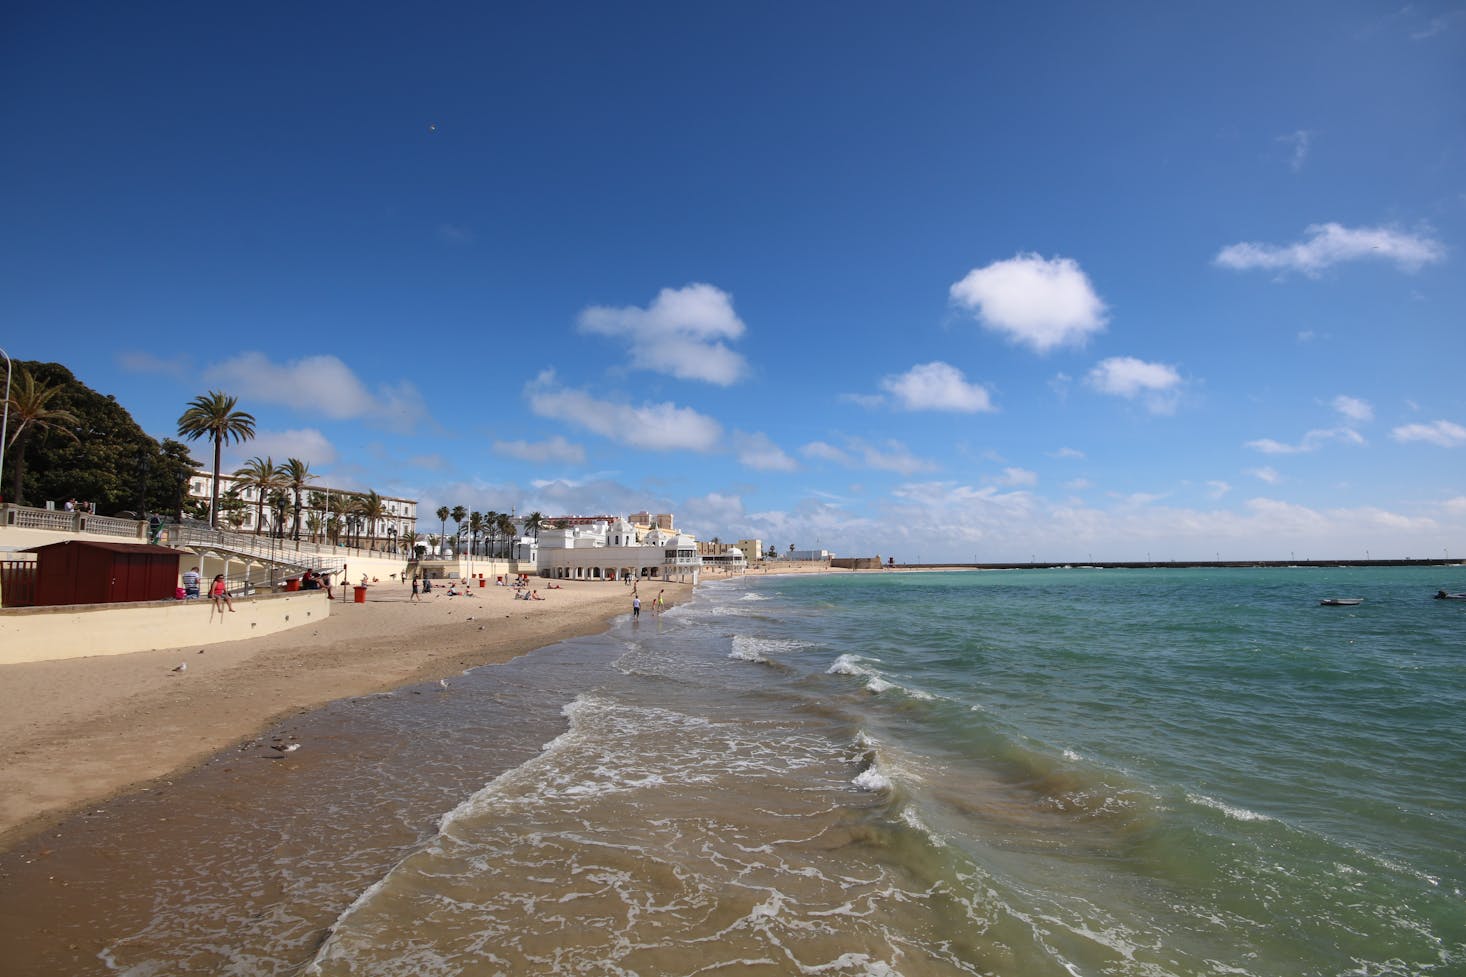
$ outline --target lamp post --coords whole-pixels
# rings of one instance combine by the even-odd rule
[[[5,393],[3,404],[3,415],[0,415],[0,473],[3,473],[5,448],[8,435],[8,410],[10,395],[12,367],[12,360],[4,349],[0,347],[0,356],[4,356],[7,365]],[[0,485],[0,497],[3,497],[3,485]]]

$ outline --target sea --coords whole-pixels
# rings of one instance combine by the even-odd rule
[[[1466,975],[1466,602],[1431,600],[1437,589],[1466,590],[1466,567],[1110,569],[1081,568],[748,577],[702,584],[688,603],[447,681],[336,703],[219,756],[190,775],[93,811],[6,858],[7,884],[28,887],[6,909],[45,945],[13,958],[22,973],[297,975],[1010,975],[1257,975]],[[1330,597],[1364,598],[1358,606],[1321,606]]]

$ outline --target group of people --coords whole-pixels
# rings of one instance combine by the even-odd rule
[[[652,602],[652,607],[654,614],[659,615],[665,608],[664,590],[660,590]],[[634,585],[633,590],[632,613],[633,619],[639,619],[641,608],[641,600],[637,589]]]
[[[94,504],[90,502],[79,502],[74,498],[70,498],[64,504],[64,511],[71,512],[94,513]]]
[[[215,607],[221,614],[226,610],[232,613],[234,610],[224,574],[220,573],[213,578],[209,590],[209,596]],[[184,599],[198,599],[200,595],[201,573],[196,565],[182,574]]]

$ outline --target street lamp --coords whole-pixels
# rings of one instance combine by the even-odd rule
[[[7,366],[5,393],[3,404],[3,417],[0,417],[0,472],[3,472],[5,447],[8,433],[8,409],[10,397],[12,362],[8,354],[4,349],[0,347],[0,356],[4,356]],[[0,497],[3,497],[3,486],[0,486]]]

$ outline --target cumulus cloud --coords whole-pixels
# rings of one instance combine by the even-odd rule
[[[1373,408],[1368,402],[1361,399],[1345,395],[1339,395],[1333,399],[1332,406],[1339,413],[1350,420],[1357,422],[1367,422],[1373,420]]]
[[[1220,499],[1231,491],[1231,485],[1225,481],[1215,480],[1211,480],[1206,483],[1208,487],[1208,496],[1213,499]]]
[[[595,398],[585,391],[562,387],[552,370],[546,370],[525,386],[525,394],[532,411],[539,416],[571,423],[613,441],[644,450],[663,451],[689,450],[703,452],[714,451],[722,438],[722,428],[715,420],[694,410],[668,402],[635,406]]]
[[[1246,242],[1230,245],[1222,249],[1214,260],[1217,265],[1236,270],[1260,269],[1282,272],[1296,271],[1309,276],[1316,276],[1334,265],[1349,261],[1380,260],[1393,263],[1403,271],[1413,272],[1428,264],[1444,260],[1446,250],[1441,243],[1427,236],[1407,233],[1384,227],[1349,228],[1331,222],[1306,227],[1306,240],[1288,245],[1275,245]]]
[[[292,457],[302,459],[314,467],[330,464],[338,459],[334,445],[317,429],[307,428],[278,431],[257,431],[255,437],[233,449],[238,458],[253,457],[269,457],[279,462]]]
[[[1327,429],[1317,429],[1308,431],[1299,443],[1295,444],[1284,443],[1270,438],[1259,439],[1247,442],[1245,446],[1262,453],[1280,455],[1289,454],[1310,453],[1331,442],[1339,442],[1358,445],[1365,443],[1365,439],[1356,431],[1346,426]]]
[[[891,395],[902,408],[913,411],[923,410],[974,413],[994,410],[987,390],[979,385],[969,383],[960,369],[939,361],[914,366],[904,374],[888,376],[881,381],[880,386]]]
[[[410,382],[383,383],[371,389],[342,361],[334,355],[319,355],[277,364],[260,352],[244,352],[205,370],[204,381],[239,397],[246,410],[250,400],[281,405],[333,420],[363,419],[380,423],[397,430],[408,430],[427,414],[421,395]]]
[[[1017,467],[1009,467],[1004,469],[1002,475],[992,480],[997,484],[1007,487],[1027,487],[1036,485],[1038,481],[1038,475],[1033,471]]]
[[[1268,465],[1257,469],[1249,469],[1246,473],[1268,484],[1277,484],[1282,481],[1282,475]]]
[[[973,312],[984,326],[1042,354],[1065,345],[1082,345],[1091,335],[1105,329],[1106,308],[1077,262],[1068,258],[1045,259],[1034,253],[1020,253],[1016,257],[975,269],[950,287],[949,294],[955,303]]]
[[[1086,383],[1100,392],[1129,399],[1141,398],[1152,413],[1164,414],[1174,411],[1182,380],[1178,372],[1169,365],[1143,361],[1133,357],[1112,357],[1099,362],[1086,377]]]
[[[1395,427],[1391,435],[1396,440],[1402,442],[1411,442],[1422,441],[1444,447],[1455,447],[1466,443],[1466,427],[1444,420],[1437,420],[1428,424],[1417,423]]]
[[[492,447],[495,452],[524,461],[541,463],[554,462],[580,464],[585,461],[585,452],[582,446],[568,441],[562,436],[557,435],[547,440],[538,442],[528,442],[523,440],[507,441],[494,441]]]
[[[680,289],[662,289],[647,308],[590,306],[579,315],[579,329],[586,333],[606,336],[626,342],[632,367],[667,374],[680,379],[698,380],[726,386],[741,380],[748,372],[746,360],[724,343],[740,338],[747,328],[733,310],[731,296],[712,285],[695,282]]]
[[[733,446],[739,462],[749,468],[765,471],[792,471],[798,468],[797,462],[780,448],[766,435],[760,432],[752,433],[736,431],[733,436]]]

